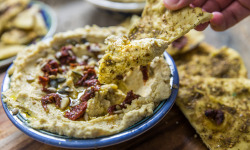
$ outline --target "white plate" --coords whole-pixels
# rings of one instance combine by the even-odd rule
[[[129,3],[115,2],[107,0],[85,0],[88,2],[100,8],[106,9],[109,10],[118,12],[133,13],[138,13],[142,12],[143,9],[145,5],[145,2],[133,2]]]

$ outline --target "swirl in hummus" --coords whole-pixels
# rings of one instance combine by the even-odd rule
[[[98,62],[102,57],[107,47],[103,40],[110,35],[125,35],[126,29],[122,27],[113,27],[101,28],[96,26],[88,27],[73,31],[57,34],[49,43],[41,42],[26,49],[21,53],[19,53],[12,69],[13,73],[11,77],[10,88],[4,92],[4,100],[10,109],[18,109],[20,113],[26,117],[30,126],[36,129],[42,129],[51,132],[71,137],[84,138],[94,138],[99,136],[115,134],[125,129],[153,113],[154,108],[163,100],[168,98],[171,92],[170,85],[170,70],[168,65],[162,56],[155,57],[152,62],[145,66],[136,67],[124,76],[119,77],[118,82],[110,84],[101,84],[98,79]]]

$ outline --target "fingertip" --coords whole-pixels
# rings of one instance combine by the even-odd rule
[[[223,14],[219,12],[213,12],[213,17],[210,21],[211,26],[213,30],[218,31],[222,31],[226,30],[226,25],[224,19]]]
[[[205,23],[199,25],[194,29],[198,31],[203,31],[204,30],[208,27],[209,23],[207,23],[209,22]]]
[[[180,0],[164,0],[164,4],[167,9],[172,10],[176,10],[176,5],[178,5],[179,1]]]
[[[167,9],[173,10],[177,10],[185,7],[189,5],[194,0],[164,0],[164,4]]]
[[[213,18],[210,20],[211,24],[218,25],[224,23],[222,22],[223,16],[224,15],[220,12],[213,12],[212,15],[213,13]]]

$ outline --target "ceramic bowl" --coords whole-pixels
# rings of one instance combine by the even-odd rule
[[[37,130],[30,127],[26,124],[26,119],[19,114],[15,115],[14,116],[7,106],[3,101],[3,95],[1,95],[2,103],[4,109],[8,117],[14,125],[26,134],[36,140],[50,145],[67,148],[81,148],[83,149],[104,147],[114,145],[129,140],[138,136],[145,132],[154,126],[169,112],[175,101],[178,92],[179,80],[177,69],[173,60],[170,55],[166,52],[164,52],[164,56],[166,60],[170,67],[172,76],[171,75],[170,84],[172,89],[170,97],[167,99],[162,101],[155,109],[152,115],[145,118],[132,126],[121,132],[113,135],[90,139],[86,139],[72,138],[52,133],[42,130]],[[2,86],[2,92],[9,88],[10,78],[8,74],[6,74]]]

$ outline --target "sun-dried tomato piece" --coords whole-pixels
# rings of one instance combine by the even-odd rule
[[[100,82],[96,79],[89,79],[91,80],[87,80],[83,82],[83,86],[88,87],[98,85],[100,85]]]
[[[211,109],[209,109],[205,111],[205,116],[212,120],[217,124],[215,125],[219,125],[223,123],[224,119],[224,112],[221,110]]]
[[[65,117],[71,120],[76,120],[81,117],[82,117],[85,112],[87,108],[87,101],[85,101],[81,103],[80,104],[75,106],[70,109],[70,111],[65,112],[64,118]]]
[[[83,72],[85,74],[74,84],[77,86],[81,86],[88,87],[98,85],[100,85],[100,82],[98,81],[96,73],[94,69],[90,68],[88,69]]]
[[[49,82],[49,78],[45,76],[39,76],[39,83],[42,84],[43,88],[45,88],[48,84]]]
[[[56,108],[59,108],[60,107],[61,99],[61,98],[58,94],[54,93],[49,93],[51,94],[48,94],[42,97],[41,102],[43,107],[46,112],[47,112],[49,111],[47,107],[47,104],[54,103],[55,103]]]
[[[144,82],[146,82],[148,80],[149,76],[148,71],[148,67],[146,66],[140,66],[140,70],[142,73]]]
[[[108,112],[111,116],[114,112],[114,111],[118,110],[116,108],[117,105],[113,105],[108,108]]]
[[[57,56],[56,54],[56,58],[59,60],[62,65],[69,65],[71,63],[75,63],[76,61],[76,57],[72,50],[72,46],[65,46],[61,48],[60,53],[59,51]]]
[[[96,70],[92,68],[88,68],[88,69],[84,71],[84,74],[87,74],[87,79],[86,77],[87,81],[89,79],[95,79],[97,76],[95,71]]]
[[[44,72],[45,76],[54,75],[58,75],[56,74],[62,72],[62,71],[58,63],[54,60],[49,60],[47,64],[44,66],[43,66],[41,70]]]
[[[83,82],[87,79],[88,75],[89,74],[85,74],[77,81],[76,81],[75,85],[78,86],[83,86]]]
[[[90,87],[92,88],[86,90],[82,96],[80,98],[81,102],[87,101],[95,96],[95,91],[96,91],[94,87]]]
[[[127,92],[127,95],[124,101],[123,102],[124,106],[125,104],[129,104],[130,105],[132,101],[132,100],[136,99],[140,97],[140,95],[134,94],[132,89],[131,91]]]
[[[180,38],[175,40],[175,41],[172,42],[172,46],[177,49],[179,50],[183,48],[187,43],[188,39],[184,36],[180,37]]]
[[[117,105],[118,106],[122,109],[127,107],[126,106],[125,104],[129,104],[129,105],[133,102],[131,101],[140,97],[140,95],[134,94],[132,90],[128,92],[127,91],[127,95],[122,104],[117,104],[113,105],[108,108],[108,112],[111,116],[117,109]]]

